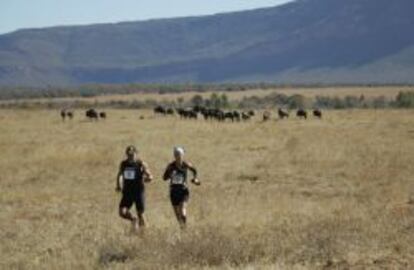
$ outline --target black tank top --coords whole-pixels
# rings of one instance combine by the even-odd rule
[[[133,192],[135,191],[144,189],[143,172],[143,168],[141,162],[137,161],[133,161],[125,160],[121,162],[120,169],[124,184],[124,192]]]
[[[170,184],[172,187],[176,187],[180,186],[182,187],[186,186],[187,182],[187,174],[188,168],[185,162],[184,164],[183,162],[182,167],[177,166],[175,162],[174,162],[170,164]]]

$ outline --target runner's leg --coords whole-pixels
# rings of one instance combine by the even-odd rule
[[[182,227],[185,227],[187,222],[187,211],[186,207],[187,205],[186,201],[185,201],[180,204],[180,212],[182,224]]]
[[[120,217],[121,217],[130,221],[134,222],[136,219],[131,213],[129,209],[130,208],[124,207],[120,207],[119,209],[119,213]]]
[[[137,218],[133,216],[131,212],[130,213],[130,209],[133,203],[133,200],[128,196],[124,194],[123,195],[123,196],[120,203],[119,210],[119,214],[121,218],[131,221],[132,226],[135,227],[137,222]]]

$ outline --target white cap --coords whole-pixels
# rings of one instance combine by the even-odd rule
[[[185,152],[183,147],[176,146],[175,148],[174,146],[174,155],[178,154],[182,156],[183,154],[184,156],[184,152]]]

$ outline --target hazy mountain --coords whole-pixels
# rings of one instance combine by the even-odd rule
[[[123,23],[22,30],[0,36],[0,85],[59,85],[95,82],[104,83],[148,82],[212,82],[235,81],[262,81],[304,83],[345,83],[356,82],[397,83],[414,82],[414,0],[299,0],[284,5],[271,8],[209,16],[167,19]]]

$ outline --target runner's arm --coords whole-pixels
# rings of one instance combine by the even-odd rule
[[[202,183],[198,180],[198,174],[197,170],[192,164],[187,162],[186,164],[188,169],[192,172],[193,176],[193,179],[191,180],[194,184],[199,185]]]
[[[170,179],[171,175],[171,167],[172,166],[168,165],[163,175],[163,180],[166,181]]]
[[[148,182],[152,181],[153,179],[152,173],[150,171],[147,164],[148,163],[142,162],[143,174],[145,177],[145,181]]]
[[[118,171],[116,179],[116,191],[121,191],[123,186],[122,168],[122,164],[121,164]]]

